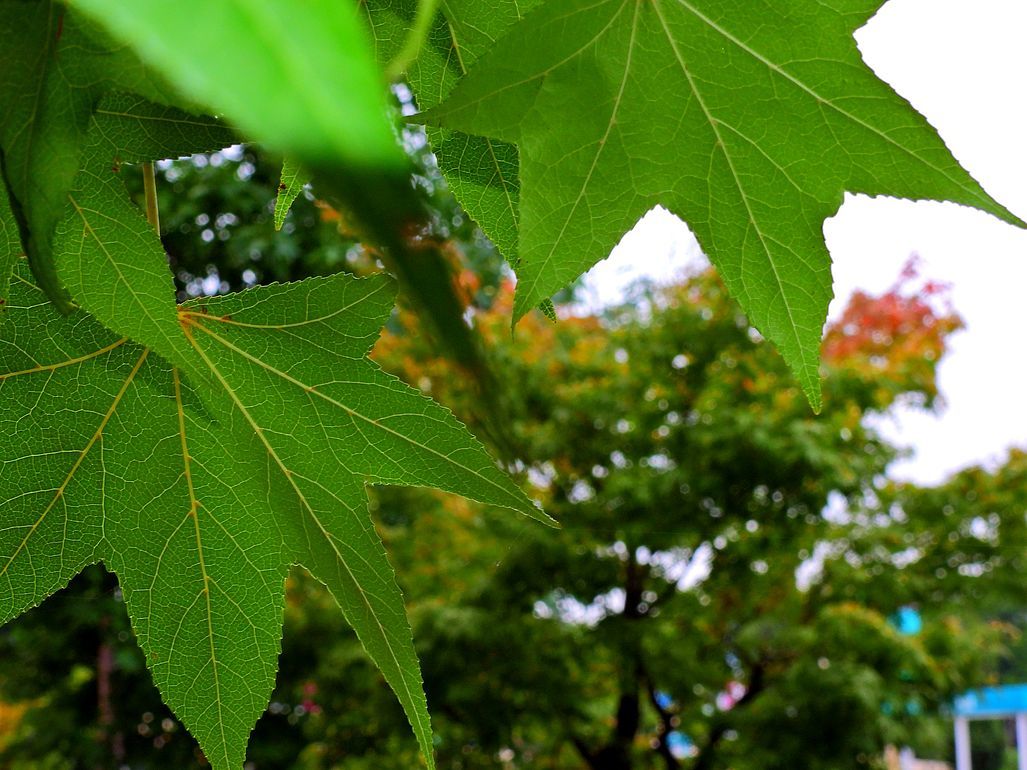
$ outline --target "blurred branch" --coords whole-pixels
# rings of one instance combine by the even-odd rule
[[[669,741],[669,734],[674,731],[673,714],[662,706],[654,685],[650,677],[645,673],[645,682],[650,702],[660,720],[657,736],[658,743],[656,751],[663,758],[666,770],[678,770],[680,763],[670,750]]]
[[[475,416],[500,456],[510,460],[516,457],[514,443],[506,426],[505,409],[498,383],[484,356],[481,339],[464,319],[465,308],[456,290],[450,265],[439,242],[424,235],[427,231],[428,213],[423,202],[410,183],[410,173],[387,175],[374,171],[364,173],[355,169],[339,170],[321,169],[313,180],[330,205],[353,214],[362,229],[361,235],[371,240],[387,270],[397,278],[404,297],[425,323],[436,344],[476,389],[479,397],[474,404]]]
[[[710,770],[714,765],[717,747],[730,729],[730,717],[740,708],[752,702],[766,688],[765,673],[765,668],[762,662],[756,662],[750,670],[745,694],[734,704],[731,712],[722,713],[711,729],[706,741],[696,758],[691,770]]]

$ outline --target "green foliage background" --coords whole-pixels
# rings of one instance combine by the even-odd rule
[[[493,367],[511,374],[505,391],[513,444],[563,528],[557,533],[443,496],[416,490],[379,489],[371,503],[410,607],[442,767],[581,767],[584,755],[620,753],[627,768],[663,767],[664,716],[698,745],[712,767],[866,766],[886,741],[908,741],[930,756],[948,751],[948,728],[934,715],[953,693],[990,678],[1019,621],[1016,511],[1022,508],[1024,460],[1018,455],[997,476],[974,470],[938,490],[879,486],[880,474],[896,451],[863,425],[862,416],[913,396],[929,407],[936,396],[934,370],[958,321],[914,286],[859,306],[859,335],[829,334],[826,350],[837,352],[824,384],[829,406],[819,418],[811,415],[795,382],[710,274],[669,290],[640,287],[632,303],[597,318],[525,321],[511,340],[506,326],[511,299],[495,251],[483,246],[435,174],[424,171],[440,233],[450,235]],[[199,749],[160,702],[132,637],[119,590],[110,575],[94,569],[49,603],[7,627],[2,690],[6,700],[32,704],[5,746],[6,761],[107,766],[118,744],[131,768],[195,766]],[[418,754],[406,721],[322,586],[294,572],[286,598],[286,628],[276,691],[251,740],[248,760],[256,768],[409,767]],[[345,221],[301,196],[280,235],[273,236],[274,166],[246,149],[238,161],[220,155],[164,169],[166,245],[175,256],[183,296],[202,288],[193,275],[215,275],[208,288],[235,288],[245,268],[262,277],[320,273],[326,252],[340,256],[328,269],[377,270],[373,257],[347,238]],[[382,364],[444,401],[474,427],[475,392],[420,331],[418,318],[408,308],[395,317],[375,355]],[[796,590],[794,572],[820,542],[840,544],[807,592]],[[675,576],[703,544],[714,555],[710,577],[682,591]],[[759,671],[760,695],[726,713],[716,709],[717,697],[733,681],[751,685]],[[887,621],[898,607],[919,606],[926,631],[903,638]],[[855,517],[842,524],[819,515],[831,491],[846,495]],[[112,720],[97,710],[101,661],[110,658]],[[1001,542],[980,541],[973,533],[974,518],[1000,515]],[[914,544],[924,555],[900,570],[892,560]],[[618,733],[628,725],[632,697],[640,717],[626,743]],[[650,687],[671,700],[662,714],[649,697]],[[825,733],[821,713],[847,714]],[[963,565],[983,565],[975,579],[959,574]],[[195,239],[197,227],[227,235]],[[906,518],[889,513],[899,503]]]
[[[888,485],[883,476],[892,451],[861,418],[905,398],[933,404],[935,367],[956,319],[898,289],[852,313],[886,337],[820,342],[831,288],[821,226],[847,191],[956,200],[1022,226],[956,163],[928,123],[862,65],[851,35],[878,7],[868,0],[786,5],[557,0],[540,3],[395,2],[291,4],[0,0],[0,296],[9,312],[0,334],[3,619],[31,608],[98,560],[118,574],[120,599],[95,570],[81,584],[99,603],[94,741],[117,763],[130,751],[110,704],[116,670],[136,671],[116,604],[123,598],[157,687],[218,769],[237,767],[275,680],[287,567],[303,564],[324,583],[412,725],[424,761],[463,764],[583,762],[596,770],[678,764],[681,734],[695,743],[691,766],[786,766],[801,749],[806,765],[869,761],[882,742],[909,734],[908,720],[986,674],[1004,640],[1012,551],[1022,532],[997,509],[956,511],[930,521],[916,513],[931,493]],[[602,318],[507,324],[537,305],[554,318],[549,298],[604,256],[644,211],[660,202],[688,219],[718,270],[670,292],[649,291]],[[172,204],[166,240],[132,201],[133,166],[224,147],[243,137],[286,159],[277,204],[219,183],[185,195],[223,197],[226,211]],[[367,483],[431,486],[550,523],[525,492],[541,497],[566,525],[557,536],[518,522],[489,572],[471,577],[463,563],[494,558],[495,543],[474,538],[455,562],[448,542],[482,514],[429,518],[455,505],[423,493],[382,493],[377,531],[368,520]],[[425,684],[445,726],[433,737],[404,603],[380,538],[391,539],[426,646]],[[888,621],[900,601],[920,606],[932,632],[903,639]],[[77,695],[94,685],[86,668],[45,687],[35,706]],[[150,708],[135,733],[166,746],[177,728]],[[390,378],[364,357],[386,320],[391,330],[377,355],[426,394]],[[388,279],[341,274],[392,271],[416,316],[388,317],[393,295]],[[1001,474],[974,479],[1003,503],[1020,455]],[[516,299],[509,297],[489,237],[521,277]],[[325,738],[294,761],[330,766],[336,741]],[[419,586],[423,571],[455,581],[444,601]],[[429,553],[403,553],[423,527],[442,539]],[[816,556],[823,578],[798,591],[794,574]],[[496,460],[433,396],[443,399],[492,446]],[[213,155],[241,183],[258,173],[252,157],[236,168]],[[434,157],[400,118],[426,123]],[[389,726],[393,759],[416,761]],[[303,681],[313,725],[319,677]],[[814,709],[849,715],[826,732]],[[792,738],[820,729],[820,754]],[[675,572],[690,565],[710,574],[691,584]],[[840,521],[821,513],[829,500],[847,504]],[[197,227],[205,250],[175,243]],[[274,277],[307,280],[259,287]]]

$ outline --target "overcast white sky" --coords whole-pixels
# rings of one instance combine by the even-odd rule
[[[1027,234],[984,214],[950,204],[923,203],[849,196],[837,216],[825,222],[824,230],[833,259],[836,298],[830,312],[838,313],[856,287],[879,293],[891,286],[910,253],[920,254],[924,276],[953,284],[953,304],[966,320],[967,329],[952,340],[952,350],[941,366],[941,388],[949,406],[939,417],[908,411],[884,427],[896,442],[914,447],[915,458],[893,465],[892,475],[934,484],[953,471],[970,464],[997,462],[1009,445],[1027,446],[1027,328]],[[1023,0],[890,0],[856,38],[868,64],[932,121],[961,163],[1001,202],[1027,220],[1027,3]],[[701,254],[686,226],[664,211],[651,212],[607,260],[592,271],[588,283],[594,302],[615,301],[624,285],[642,274],[670,280]]]

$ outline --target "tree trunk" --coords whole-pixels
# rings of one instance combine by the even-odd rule
[[[730,713],[722,715],[721,719],[712,727],[710,734],[690,770],[712,770],[716,759],[718,745],[728,731],[729,725]],[[763,662],[756,662],[750,672],[748,685],[745,693],[735,705],[732,711],[743,708],[758,696],[766,688],[765,669]]]
[[[110,616],[104,616],[100,623],[101,638],[97,650],[96,662],[97,720],[100,728],[98,739],[106,748],[108,757],[107,762],[99,766],[97,770],[101,770],[105,767],[115,770],[123,765],[125,754],[124,735],[116,729],[116,716],[114,703],[112,677],[116,667],[113,645],[108,641]]]

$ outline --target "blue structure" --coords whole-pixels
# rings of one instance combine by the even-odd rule
[[[1018,713],[1027,712],[1027,683],[990,687],[969,691],[956,698],[952,708],[955,716],[971,719],[1004,718],[1012,718]]]
[[[971,770],[969,720],[992,719],[1015,719],[1018,756],[1018,770],[1027,770],[1027,684],[1010,685],[982,688],[966,692],[955,699],[953,706],[955,736],[956,770]]]
[[[903,606],[888,619],[891,625],[904,635],[917,635],[922,631],[923,623],[920,613],[913,607],[909,606]]]
[[[695,745],[690,738],[679,731],[671,731],[667,736],[667,744],[670,751],[673,756],[678,759],[683,759],[695,755],[696,751]]]

